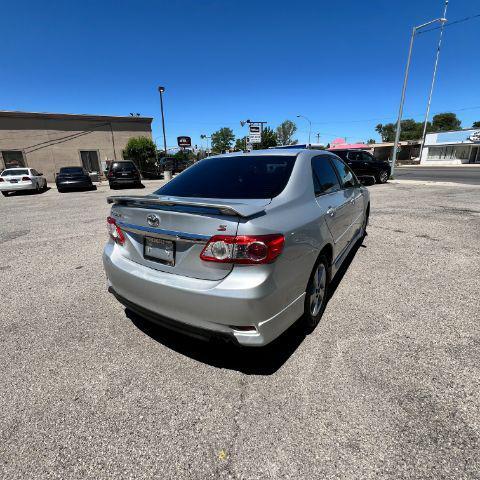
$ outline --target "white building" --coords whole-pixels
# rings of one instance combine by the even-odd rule
[[[463,130],[445,132],[431,133],[426,135],[425,142],[421,158],[421,164],[426,165],[453,165],[471,163],[480,163],[480,129]]]

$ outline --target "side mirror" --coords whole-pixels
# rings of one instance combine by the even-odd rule
[[[357,177],[361,184],[365,186],[370,186],[375,184],[376,183],[375,178],[374,176],[370,176],[366,175],[367,176],[359,176]]]

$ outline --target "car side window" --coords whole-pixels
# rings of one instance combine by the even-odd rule
[[[31,175],[35,176],[39,176],[38,172],[34,169],[32,169],[30,170],[31,174]]]
[[[358,182],[353,172],[344,162],[337,158],[331,158],[339,175],[341,182],[343,188],[350,188],[358,186]]]
[[[374,161],[373,160],[372,156],[365,152],[361,152],[361,157],[362,161],[370,163]]]
[[[329,160],[329,156],[317,156],[312,159],[312,171],[315,193],[316,196],[323,194],[328,194],[340,189],[340,184],[334,169]]]

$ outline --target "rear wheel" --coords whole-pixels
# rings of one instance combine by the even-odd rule
[[[305,324],[308,330],[311,331],[317,326],[323,314],[328,298],[328,284],[329,280],[328,263],[327,256],[321,255],[316,264],[307,287],[304,308],[304,316]]]
[[[376,179],[378,183],[382,183],[382,184],[387,182],[389,177],[389,174],[387,170],[381,170],[378,174],[377,178]]]

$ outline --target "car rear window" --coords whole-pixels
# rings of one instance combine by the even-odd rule
[[[131,162],[115,162],[117,163],[113,163],[111,169],[116,172],[118,171],[129,172],[133,172],[137,170],[135,165]]]
[[[61,168],[59,173],[63,174],[82,173],[83,173],[83,168],[81,167],[65,167]]]
[[[347,160],[347,155],[348,151],[345,150],[341,151],[335,150],[330,151],[344,160]]]
[[[29,174],[27,169],[17,169],[15,170],[4,170],[1,175],[2,176],[12,176],[23,175],[27,175]]]
[[[183,197],[217,198],[238,199],[261,199],[272,198],[281,193],[287,184],[296,160],[296,156],[275,156],[240,156],[207,158],[193,165],[154,193],[158,195],[169,195]]]

